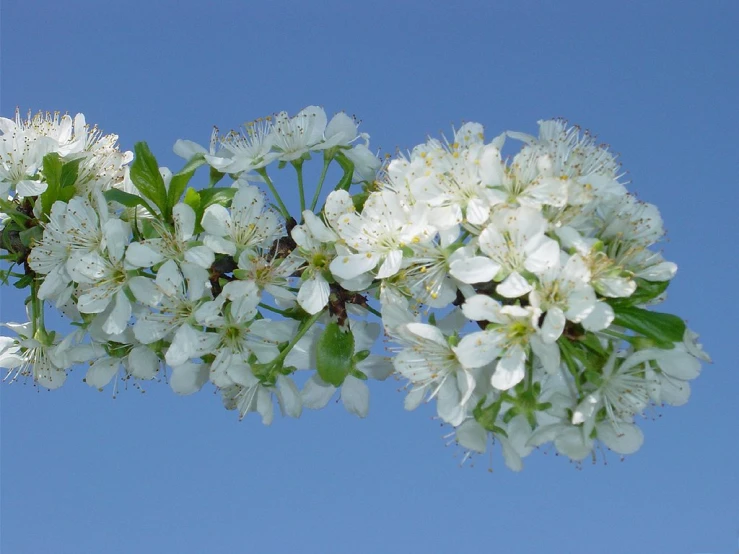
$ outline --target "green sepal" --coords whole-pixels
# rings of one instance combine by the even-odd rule
[[[32,247],[36,241],[40,241],[43,236],[43,230],[41,226],[35,226],[19,233],[19,237],[23,245],[28,248]]]
[[[356,364],[357,363],[364,361],[370,354],[370,350],[362,350],[358,352],[353,356],[353,360]]]
[[[14,288],[22,289],[30,286],[33,282],[34,278],[34,274],[26,274],[13,284]],[[28,302],[25,303],[28,304]]]
[[[162,176],[159,170],[158,162],[150,150],[146,142],[138,142],[134,144],[135,158],[131,166],[130,175],[132,181],[141,194],[152,201],[161,211],[167,221],[171,215],[171,210],[168,211],[168,197],[166,187]]]
[[[615,316],[613,324],[630,329],[656,341],[661,346],[672,347],[673,343],[682,342],[686,328],[685,322],[677,316],[665,313],[650,311],[635,307],[619,307],[614,307]]]
[[[338,152],[335,157],[336,160],[344,171],[344,174],[337,185],[335,190],[343,189],[348,190],[352,182],[352,178],[354,173],[354,164],[343,152]]]
[[[322,380],[336,387],[340,386],[353,368],[354,344],[354,338],[351,331],[343,331],[336,322],[331,322],[326,327],[318,340],[316,354],[317,358],[316,367],[318,373]]]

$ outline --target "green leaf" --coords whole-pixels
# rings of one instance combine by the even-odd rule
[[[79,173],[79,165],[85,158],[78,158],[66,162],[63,164],[60,178],[60,184],[61,188],[72,187],[76,184]]]
[[[191,187],[186,190],[184,199],[184,203],[190,206],[194,211],[198,212],[201,202],[201,197],[199,193]]]
[[[169,186],[168,195],[168,206],[170,210],[176,205],[186,188],[190,180],[194,174],[197,168],[206,163],[203,153],[198,153],[193,156],[178,173],[173,176]]]
[[[42,162],[44,177],[47,184],[47,188],[40,196],[43,214],[49,214],[54,203],[58,198],[61,186],[63,167],[63,163],[58,153],[54,152],[45,155]]]
[[[631,296],[624,298],[607,299],[613,308],[622,306],[626,307],[635,305],[644,304],[657,297],[661,294],[668,288],[670,281],[648,281],[641,278],[636,278],[637,288]]]
[[[209,187],[211,188],[215,186],[226,174],[219,171],[212,167],[210,169],[210,176]]]
[[[332,322],[327,325],[317,342],[317,359],[316,368],[319,375],[324,381],[334,386],[339,387],[353,368],[354,338],[351,331],[345,332],[339,327],[338,323]]]
[[[167,191],[162,177],[159,171],[159,167],[156,159],[145,142],[137,142],[134,146],[135,154],[135,158],[131,166],[130,175],[132,181],[142,195],[151,200],[161,211],[167,221],[171,213],[167,213],[168,203]]]
[[[223,206],[227,206],[233,198],[237,190],[234,188],[219,188],[206,189],[199,191],[201,202],[200,206],[203,211],[209,206],[213,204],[219,204]]]
[[[103,193],[108,202],[116,202],[130,208],[140,205],[147,209],[152,215],[157,215],[156,211],[142,198],[140,196],[123,191],[119,189],[109,189]]]
[[[676,315],[650,311],[635,307],[619,307],[614,307],[615,316],[614,324],[627,328],[652,339],[661,344],[669,345],[673,343],[682,341],[686,328],[685,322]]]

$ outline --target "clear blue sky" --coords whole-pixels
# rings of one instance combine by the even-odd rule
[[[624,462],[609,454],[608,465],[585,463],[581,470],[553,454],[532,453],[520,475],[506,470],[498,452],[473,467],[460,468],[430,407],[406,414],[396,382],[373,385],[369,419],[359,421],[338,404],[295,420],[279,419],[267,429],[253,416],[241,422],[209,391],[182,399],[162,383],[147,384],[145,395],[132,388],[115,398],[86,387],[78,370],[58,392],[38,391],[30,385],[0,386],[2,406],[0,549],[3,554],[192,553],[210,552],[411,553],[495,552],[584,554],[734,552],[739,524],[739,473],[737,341],[737,293],[739,74],[739,4],[732,2],[409,1],[405,2],[85,1],[4,0],[1,12],[2,52],[0,111],[7,118],[16,108],[82,112],[130,149],[135,141],[147,140],[164,165],[180,163],[170,150],[178,137],[206,143],[213,123],[225,129],[281,109],[294,113],[310,103],[358,115],[375,145],[387,152],[412,146],[462,120],[481,121],[491,136],[507,129],[535,132],[537,119],[561,116],[592,130],[618,152],[639,197],[660,206],[669,234],[664,254],[680,266],[666,308],[686,318],[715,360],[693,384],[693,397],[686,407],[656,410],[645,424],[646,444]],[[0,307],[3,321],[23,319],[21,295],[4,287]]]

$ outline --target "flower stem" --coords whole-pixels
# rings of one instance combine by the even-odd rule
[[[273,371],[281,367],[284,360],[291,350],[313,325],[323,314],[325,310],[322,310],[313,315],[301,325],[297,333],[287,345],[271,363],[270,378]]]
[[[303,157],[293,161],[292,164],[296,171],[297,175],[299,196],[300,206],[301,220],[302,222],[302,214],[305,209],[305,197],[303,177],[302,167],[303,165]]]
[[[332,160],[332,157],[324,157],[324,165],[311,203],[310,210],[314,211],[318,201],[327,173],[328,168]]]
[[[264,178],[265,182],[269,188],[273,195],[279,207],[281,213],[285,219],[289,219],[290,215],[288,210],[282,200],[274,185],[268,175],[266,169],[262,168],[256,170],[257,173]]]

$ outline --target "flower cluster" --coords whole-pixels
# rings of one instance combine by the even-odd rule
[[[707,356],[680,318],[647,308],[661,301],[677,267],[653,248],[665,233],[657,207],[634,199],[621,183],[617,159],[591,136],[558,120],[540,122],[539,136],[508,132],[486,143],[481,125],[469,122],[454,132],[453,141],[431,139],[384,165],[369,149],[369,137],[343,112],[328,120],[323,109],[311,106],[292,117],[283,112],[224,135],[214,131],[208,148],[180,139],[174,151],[188,161],[177,174],[160,166],[144,142],[135,145],[136,159],[116,148],[117,137],[86,127],[84,116],[39,115],[0,121],[0,245],[12,267],[3,273],[20,288],[29,287],[28,323],[6,325],[17,337],[0,337],[0,363],[11,381],[27,375],[46,388],[61,387],[74,364],[88,363],[85,381],[98,390],[119,379],[152,380],[164,375],[175,392],[189,395],[210,382],[220,391],[225,406],[243,416],[254,410],[269,425],[276,405],[286,415],[299,418],[304,408],[322,409],[338,391],[347,411],[364,418],[369,408],[368,378],[383,380],[393,373],[407,382],[406,409],[435,399],[438,417],[452,427],[454,440],[471,455],[499,442],[507,465],[517,471],[533,448],[551,442],[558,452],[578,461],[592,454],[599,441],[620,455],[637,451],[644,438],[634,419],[652,404],[684,404]],[[299,212],[293,218],[272,178],[289,165],[296,172]],[[54,304],[77,328],[66,337],[45,327],[45,305]],[[309,204],[304,165],[319,153],[324,162]],[[189,185],[199,167],[209,166],[209,183],[201,189]],[[333,163],[342,174],[326,198],[321,194]],[[371,353],[383,331],[394,357]],[[522,143],[511,159],[501,153],[507,139]],[[217,186],[227,175],[231,185]],[[348,192],[358,182],[362,191]]]

